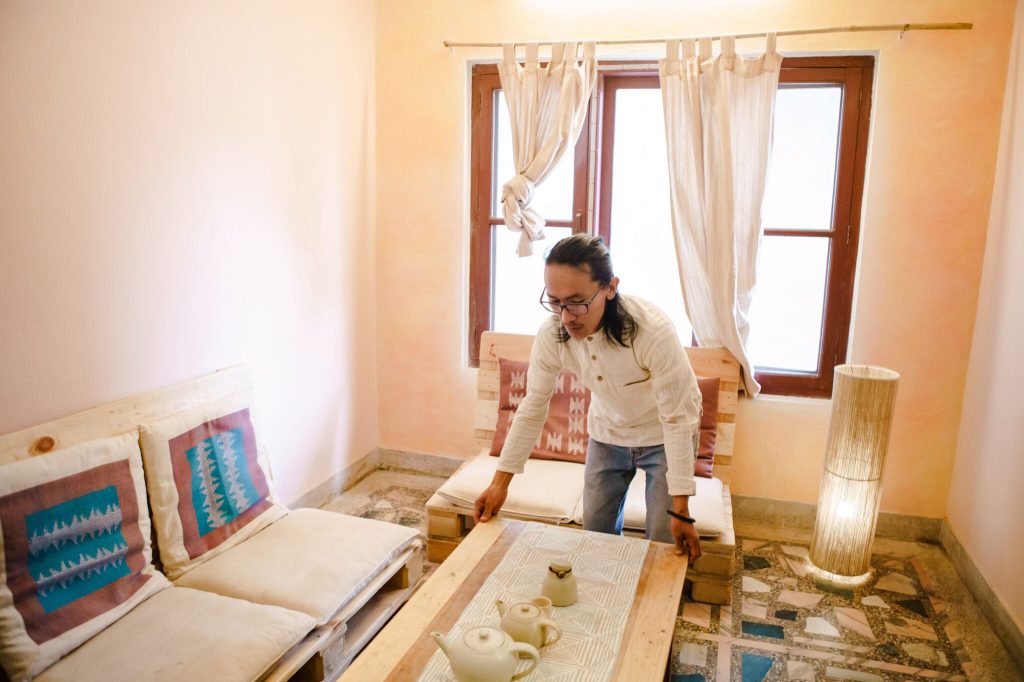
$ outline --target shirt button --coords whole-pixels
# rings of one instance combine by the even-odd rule
[[[603,376],[599,376],[601,375],[597,376],[597,380],[599,381],[603,381]]]
[[[588,336],[587,339],[588,341],[592,341],[593,339],[593,337],[592,336]]]
[[[597,360],[597,356],[592,354],[591,359],[592,360],[596,361]]]

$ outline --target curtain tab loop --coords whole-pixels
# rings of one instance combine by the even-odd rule
[[[525,65],[528,70],[536,70],[538,66],[538,60],[539,44],[536,42],[526,43],[526,52]]]
[[[721,36],[720,40],[721,50],[721,54],[725,57],[735,57],[735,36],[731,35],[726,36]]]
[[[771,54],[775,54],[777,51],[776,44],[777,38],[777,34],[774,30],[767,33],[766,44],[766,53]]]
[[[696,55],[696,43],[694,39],[686,39],[682,41],[682,54],[684,60],[692,60]]]
[[[666,50],[665,54],[667,59],[670,61],[678,61],[680,57],[680,40],[676,39],[671,39],[666,41]]]
[[[699,41],[699,57],[701,62],[706,62],[712,58],[712,38],[701,38]]]
[[[551,54],[548,65],[548,70],[550,71],[557,67],[561,67],[568,56],[567,43],[558,42],[551,45]]]
[[[517,64],[515,48],[515,42],[506,42],[502,44],[503,52],[503,62],[507,65],[515,66]]]

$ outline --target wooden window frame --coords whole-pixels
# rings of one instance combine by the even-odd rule
[[[861,214],[875,58],[868,56],[783,58],[780,76],[780,88],[788,83],[835,84],[843,88],[838,144],[832,227],[828,230],[765,228],[763,235],[830,239],[824,297],[822,332],[817,373],[754,370],[764,394],[831,397],[834,367],[845,362],[848,343]],[[493,231],[503,220],[492,215],[493,135],[496,120],[493,104],[500,85],[496,65],[480,65],[473,67],[472,118],[470,308],[469,343],[471,366],[478,366],[480,334],[491,326]],[[620,64],[617,70],[600,71],[595,92],[597,115],[593,227],[611,246],[613,236],[610,224],[615,102],[615,94],[621,89],[659,87],[656,66],[648,65],[624,70]],[[575,181],[572,220],[549,220],[548,225],[573,228],[573,232],[585,231],[589,220],[587,195],[589,148],[588,124],[575,148]]]

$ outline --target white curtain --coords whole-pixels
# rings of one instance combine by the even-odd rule
[[[532,242],[543,239],[544,218],[530,207],[535,187],[552,171],[566,150],[574,147],[583,126],[591,93],[596,82],[597,66],[594,42],[583,43],[583,63],[579,64],[576,57],[578,42],[554,43],[548,68],[541,68],[538,61],[538,44],[527,43],[525,65],[520,65],[516,59],[514,44],[508,43],[503,45],[503,60],[499,67],[500,81],[510,113],[513,159],[517,174],[503,185],[501,197],[505,222],[509,230],[521,232],[517,252],[521,258],[532,254]]]
[[[699,54],[694,40],[667,40],[666,55],[659,68],[664,107],[673,230],[685,306],[700,346],[728,348],[741,363],[745,388],[750,397],[760,392],[745,348],[749,327],[747,318],[756,275],[757,255],[761,232],[761,210],[771,142],[772,116],[782,57],[775,50],[775,34],[768,35],[766,54],[753,59],[736,56],[734,37],[721,38],[721,54],[712,57],[711,40],[700,40]]]

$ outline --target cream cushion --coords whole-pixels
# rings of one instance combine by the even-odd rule
[[[143,468],[137,441],[139,435],[134,431],[121,436],[91,441],[0,467],[0,663],[14,682],[29,679],[155,594],[171,585],[153,566]]]
[[[416,541],[418,531],[395,524],[315,509],[298,509],[229,550],[192,569],[174,584],[264,604],[269,604],[308,614],[319,624],[323,624],[344,607],[370,582]]]
[[[571,522],[583,491],[583,465],[566,461],[530,459],[526,465],[524,473],[514,476],[509,487],[508,496],[500,511],[503,516],[560,523]],[[472,508],[476,499],[491,482],[499,459],[484,453],[469,461],[446,481],[436,493],[457,507]]]
[[[503,516],[556,523],[582,523],[584,465],[571,462],[529,459],[523,473],[513,477],[506,500],[500,511]],[[467,462],[438,489],[437,494],[456,507],[471,508],[477,497],[491,482],[499,458],[484,453]],[[690,514],[697,520],[697,532],[703,537],[716,537],[725,532],[726,525],[721,480],[713,478],[694,477],[698,489],[689,502]],[[624,524],[626,528],[640,530],[645,528],[646,508],[644,490],[646,477],[643,471],[638,471],[627,493]]]
[[[145,680],[149,681],[216,680],[220,682],[248,682],[257,679],[314,627],[313,619],[307,615],[272,606],[260,605],[175,586],[152,597],[36,678],[41,682],[108,682],[112,680]]]
[[[140,426],[142,454],[160,557],[164,573],[172,579],[237,544],[285,515],[288,509],[278,503],[270,488],[270,470],[247,396],[232,396]]]
[[[696,528],[700,537],[717,537],[725,533],[726,525],[723,497],[722,482],[716,478],[697,477],[694,479],[696,483],[696,494],[689,498],[689,513],[696,521]],[[642,531],[646,528],[646,502],[645,497],[646,475],[644,471],[638,470],[629,487],[627,493],[624,511],[624,528]],[[581,500],[575,519],[576,523],[582,524],[583,514],[583,505]]]

